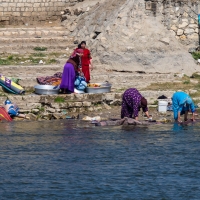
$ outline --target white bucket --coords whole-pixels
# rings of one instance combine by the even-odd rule
[[[167,112],[167,110],[168,102],[166,101],[159,101],[158,106],[158,111],[161,112]]]

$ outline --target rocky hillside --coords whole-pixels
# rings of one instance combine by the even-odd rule
[[[120,71],[137,71],[154,72],[167,73],[171,72],[176,73],[183,73],[190,74],[198,70],[198,67],[189,53],[187,48],[180,43],[172,32],[166,29],[162,22],[162,17],[158,16],[150,15],[145,12],[145,0],[111,0],[107,1],[83,0],[82,2],[74,4],[64,10],[62,18],[63,24],[68,30],[68,34],[74,37],[75,42],[76,41],[86,40],[90,49],[91,49],[95,62],[101,65],[103,68]]]

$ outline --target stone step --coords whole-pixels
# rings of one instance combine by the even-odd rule
[[[99,72],[98,68],[95,68],[91,73],[91,79],[94,80],[107,80],[107,81],[116,79],[122,81],[122,83],[125,83],[129,81],[133,81],[143,79],[146,81],[155,81],[156,83],[156,80],[162,81],[162,80],[166,82],[169,80],[169,81],[174,80],[178,80],[178,77],[174,77],[174,74],[161,74],[153,73],[149,74],[129,73],[113,72],[109,72],[103,71]],[[5,75],[9,76],[14,75],[22,75],[27,72],[34,76],[37,74],[42,76],[45,72],[49,73],[46,75],[50,76],[59,71],[62,72],[65,61],[68,57],[62,59],[62,63],[61,64],[53,65],[32,65],[28,66],[20,65],[13,66],[11,65],[1,66],[1,70],[4,74]]]
[[[30,27],[24,26],[16,27],[7,26],[3,27],[0,27],[0,31],[18,31],[22,30],[26,31],[31,30],[29,31],[33,30],[37,30],[39,31],[46,30],[67,30],[62,26],[49,26],[41,27],[37,26],[37,27],[34,26]]]
[[[57,72],[62,72],[63,70],[63,65],[61,65],[55,66],[55,65],[44,67],[44,65],[42,66],[36,65],[34,70],[34,68],[33,68],[22,66],[23,70],[18,70],[17,66],[15,67],[7,68],[4,72],[2,69],[2,74],[9,77],[18,77],[22,79],[26,78],[31,79],[35,79],[36,77],[45,76],[51,76]],[[134,76],[130,77],[128,77],[126,82],[121,81],[123,80],[122,77],[115,76],[115,78],[109,78],[106,76],[101,76],[91,75],[91,82],[95,83],[100,83],[106,81],[108,81],[112,83],[113,85],[118,86],[136,85],[140,84],[141,85],[141,82],[135,81]],[[143,85],[145,85],[151,83],[160,82],[158,83],[166,82],[166,80],[162,80],[162,78],[155,78],[157,79],[152,79],[144,81],[142,84]],[[176,81],[172,79],[168,79],[168,81],[175,82],[177,82]],[[145,80],[145,77],[140,77],[140,78]]]
[[[55,36],[56,37],[60,36],[62,37],[67,35],[67,34],[66,30],[62,27],[52,27],[46,28],[40,27],[37,27],[33,28],[0,28],[0,39],[1,37],[6,38],[13,38],[11,37],[20,38],[27,38],[44,37],[51,37]]]
[[[18,66],[1,66],[1,74],[5,75],[3,76],[11,77],[28,78],[32,78],[32,77],[36,78],[38,76],[50,76],[56,73],[56,72],[60,72],[63,70],[63,66],[61,65],[38,65],[26,66],[22,66],[16,65]]]
[[[91,82],[102,83],[100,82],[108,81],[113,84],[112,85],[112,89],[113,91],[124,90],[131,87],[135,87],[139,89],[140,89],[144,88],[148,86],[152,83],[156,83],[175,82],[179,79],[172,74],[145,74],[131,73],[111,72],[107,75],[104,71],[99,72],[97,67],[97,69],[93,70],[91,74]],[[21,65],[13,66],[1,66],[1,73],[6,76],[9,77],[14,77],[19,78],[21,79],[19,83],[23,87],[28,90],[32,89],[37,83],[36,78],[39,77],[51,76],[55,74],[57,72],[62,72],[64,64],[67,59],[67,56],[66,59],[62,59],[62,63],[55,65],[56,64],[50,65],[39,65],[25,66]]]
[[[32,45],[14,45],[0,46],[0,54],[5,54],[3,53],[10,54],[16,54],[20,55],[24,54],[40,52],[45,53],[57,52],[66,53],[70,53],[77,47],[73,45],[56,45],[38,44],[34,44]],[[45,51],[35,51],[34,48],[37,47],[44,47],[48,49]]]
[[[62,108],[65,104],[67,109],[68,105],[69,106],[68,102],[70,102],[71,106],[78,107],[89,107],[96,103],[97,102],[105,102],[109,104],[114,104],[116,100],[117,102],[121,103],[122,96],[123,92],[119,93],[115,93],[95,94],[81,94],[61,95],[37,95],[33,94],[20,96],[21,95],[8,95],[8,98],[14,103],[18,104],[20,107],[20,109],[27,109],[27,106],[30,110],[33,109],[38,108],[42,106],[42,103],[52,107],[55,108],[61,106]],[[149,104],[151,104],[155,102],[159,96],[164,95],[168,97],[170,97],[173,95],[174,91],[141,91],[142,95],[146,98],[147,98]],[[65,101],[66,102],[59,104],[55,103],[54,99],[59,96],[63,97]],[[7,97],[1,96],[0,98],[0,102],[4,102]]]
[[[62,42],[59,43],[59,42],[42,43],[38,41],[37,43],[29,43],[13,44],[6,45],[4,44],[6,46],[0,46],[0,54],[6,53],[9,54],[20,54],[33,53],[40,52],[44,53],[53,52],[60,52],[71,53],[76,47],[77,46],[72,43]],[[37,47],[44,47],[48,49],[44,51],[36,51],[33,49]]]
[[[27,44],[31,43],[29,44],[35,43],[39,44],[42,43],[53,44],[57,45],[59,43],[71,43],[73,42],[73,38],[65,37],[57,37],[41,38],[4,38],[0,37],[0,45],[2,46],[9,44]]]
[[[64,37],[54,37],[50,38],[0,38],[0,53],[21,52],[19,53],[29,52],[33,52],[34,48],[37,47],[46,47],[48,51],[63,50],[63,51],[67,49],[67,50],[71,51],[78,45],[74,45],[73,43],[73,39],[72,38]]]
[[[137,82],[133,81],[126,84],[118,84],[117,82],[113,82],[111,79],[110,82],[112,85],[112,91],[122,91],[129,88],[135,88],[140,89],[144,88],[148,86],[152,83],[154,83],[154,81],[149,81],[142,84],[139,82]],[[20,79],[19,84],[24,88],[28,90],[34,89],[33,88],[34,86],[38,84],[36,80],[36,77],[40,77],[41,75],[37,74],[36,73],[35,77],[28,77],[31,76],[27,74],[27,77],[20,77]],[[42,75],[42,76],[47,76],[48,73],[47,72]],[[159,83],[163,83],[165,82],[159,81],[156,82]],[[102,81],[104,80],[100,81],[98,82],[104,82]]]
[[[108,74],[107,75],[103,74],[104,75],[100,74],[92,75],[92,79],[93,78],[97,80],[98,78],[102,79],[102,76],[104,79],[108,79],[108,80],[112,79],[116,79],[116,77],[119,81],[120,80],[124,83],[128,82],[129,80],[134,81],[135,79],[139,80],[137,79],[150,79],[154,80],[157,79],[161,79],[165,80],[166,83],[166,80],[173,80],[175,79],[174,74],[146,74],[130,73],[122,73],[120,72],[116,73],[112,73],[112,72]]]

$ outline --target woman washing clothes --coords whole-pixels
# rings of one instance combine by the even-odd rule
[[[81,58],[83,54],[83,50],[78,48],[76,49],[75,49],[73,53],[68,60],[65,65],[63,70],[62,79],[60,86],[60,90],[61,88],[63,92],[65,94],[70,94],[74,92],[74,84],[76,75],[81,67]]]
[[[90,68],[91,70],[93,69],[92,60],[91,54],[89,50],[89,49],[86,48],[86,42],[84,41],[82,41],[79,45],[83,51],[83,54],[81,58],[82,71],[86,79],[86,82],[89,83],[90,81]]]
[[[172,101],[174,115],[174,119],[180,123],[182,122],[181,119],[181,115],[185,114],[184,115],[184,121],[186,121],[189,119],[187,118],[189,110],[191,110],[192,114],[192,121],[195,121],[195,107],[193,102],[191,98],[187,93],[181,91],[173,94]]]
[[[140,107],[149,119],[150,117],[148,112],[147,101],[141,94],[140,94],[138,90],[134,88],[129,88],[131,89],[126,90],[123,95],[122,100],[121,117],[122,119],[126,117],[129,118],[133,118],[138,121],[138,116],[140,109]]]

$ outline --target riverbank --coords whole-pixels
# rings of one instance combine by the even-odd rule
[[[158,105],[157,97],[164,95],[170,99],[175,91],[182,90],[190,94],[197,106],[200,102],[200,89],[199,84],[200,74],[194,74],[191,78],[182,74],[167,74],[169,75],[161,74],[146,74],[111,72],[106,74],[102,69],[98,71],[95,69],[92,73],[92,82],[98,82],[108,80],[112,83],[113,87],[112,88],[111,93],[99,94],[65,94],[53,95],[37,95],[33,93],[33,87],[35,83],[31,82],[31,85],[25,87],[26,91],[26,95],[14,95],[6,93],[3,91],[0,92],[0,102],[4,102],[8,98],[14,103],[18,105],[20,109],[20,113],[27,114],[31,120],[45,120],[77,118],[81,116],[91,116],[93,117],[99,115],[105,118],[120,118],[120,108],[122,100],[122,95],[125,90],[131,87],[136,87],[147,100],[150,108],[156,108]],[[155,111],[154,116],[163,117]],[[35,70],[39,69],[39,65],[35,68],[37,69],[31,68]],[[23,69],[19,68],[18,73]],[[40,70],[42,74],[43,67]],[[99,78],[97,73],[101,74]],[[53,70],[53,66],[49,69]],[[19,74],[17,77],[21,77]],[[15,120],[21,120],[20,118]]]
[[[113,93],[97,94],[81,94],[59,95],[37,95],[33,94],[21,96],[11,95],[6,96],[8,97],[2,96],[0,98],[0,102],[4,102],[6,98],[9,98],[10,100],[18,105],[20,109],[20,113],[26,114],[33,120],[46,120],[57,119],[76,118],[81,115],[82,116],[88,115],[91,116],[96,116],[102,113],[110,113],[109,118],[116,118],[117,115],[120,119],[120,109],[122,98],[122,93],[117,93],[111,92]],[[141,91],[142,95],[146,97],[149,103],[150,107],[156,107],[157,103],[156,98],[162,95],[165,95],[170,97],[174,91],[165,91],[167,92],[159,91]]]

